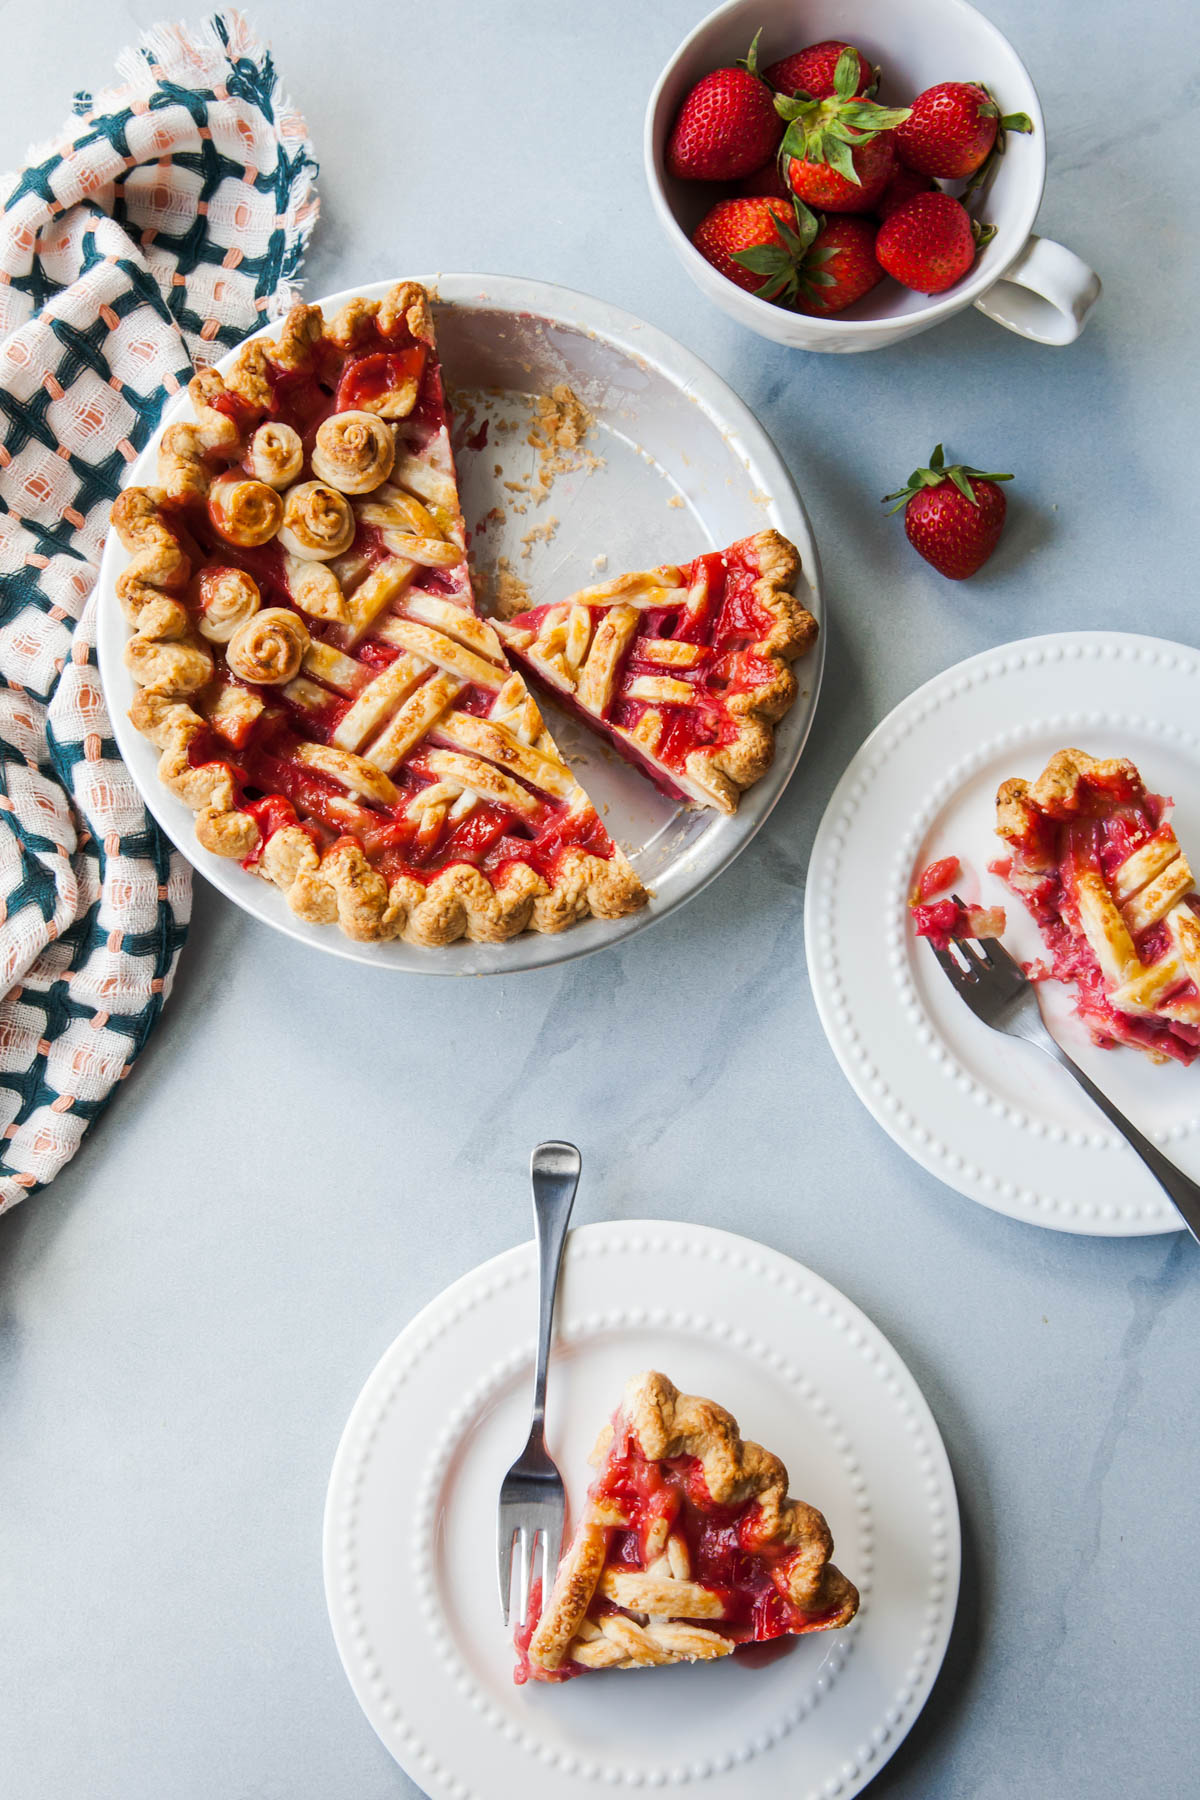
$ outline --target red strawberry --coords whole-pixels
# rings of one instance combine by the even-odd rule
[[[838,40],[826,40],[809,46],[774,63],[764,71],[764,78],[773,88],[788,95],[803,93],[817,99],[830,97],[835,93],[834,76],[841,54],[853,47]],[[863,94],[875,83],[875,71],[861,52],[853,50],[859,64],[855,92]]]
[[[811,315],[824,316],[841,312],[872,290],[885,277],[873,251],[876,229],[872,221],[852,215],[833,215],[819,230],[808,253],[805,265],[806,280],[802,280],[803,294],[797,301],[797,310]]]
[[[893,172],[895,160],[891,131],[867,139],[859,146],[857,134],[850,136],[849,143],[855,146],[849,155],[853,174],[849,177],[818,156],[802,159],[792,156],[786,163],[787,179],[794,193],[809,205],[831,211],[858,213],[873,211]]]
[[[881,221],[885,220],[900,206],[919,193],[938,191],[935,182],[929,177],[906,168],[897,161],[890,178],[875,208],[876,214]]]
[[[667,144],[666,165],[671,176],[697,180],[734,180],[753,173],[771,159],[780,141],[781,127],[768,86],[749,68],[727,66],[704,76],[687,94],[677,116]]]
[[[1025,114],[1013,114],[1001,119],[998,106],[986,88],[978,83],[945,82],[923,91],[913,103],[908,120],[896,130],[896,150],[901,161],[911,169],[942,178],[957,179],[973,176],[986,162],[1002,127],[1027,132],[1033,127]]]
[[[948,579],[963,580],[975,573],[991,556],[999,539],[1006,515],[1006,496],[996,483],[1013,479],[1011,474],[987,473],[964,465],[944,465],[943,447],[939,443],[930,459],[930,467],[915,470],[904,488],[884,498],[895,503],[890,512],[904,508],[906,536],[921,556]]]
[[[869,212],[888,182],[895,158],[891,131],[908,117],[907,109],[889,109],[855,95],[860,63],[857,52],[846,46],[839,57],[834,75],[835,93],[823,99],[775,97],[776,111],[789,122],[779,152],[788,184],[800,199],[831,211]]]
[[[895,209],[879,229],[875,252],[885,271],[907,287],[926,294],[940,293],[955,284],[971,268],[977,249],[994,235],[994,227],[981,227],[974,223],[959,200],[941,191],[916,195]]]
[[[819,316],[838,313],[871,290],[884,277],[874,255],[875,224],[864,219],[840,216],[824,222],[799,202],[748,196],[718,202],[699,225],[692,241],[711,264],[739,286],[761,297]]]
[[[770,272],[765,268],[756,269],[734,259],[755,250],[772,251],[782,264],[788,258],[788,246],[782,231],[795,231],[797,211],[790,201],[768,197],[741,197],[718,202],[703,219],[693,235],[692,242],[705,258],[721,273],[747,291],[761,292],[763,298],[774,298],[786,284],[786,279],[768,294],[762,277]],[[769,257],[758,257],[759,262],[774,261]]]

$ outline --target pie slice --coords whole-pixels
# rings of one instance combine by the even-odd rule
[[[1097,760],[1075,748],[1057,752],[1036,781],[1006,780],[997,794],[998,831],[1011,850],[1011,860],[995,865],[1037,921],[1049,954],[1048,975],[1077,985],[1079,1014],[1098,1045],[1129,1044],[1160,1060],[1190,1063],[1200,1051],[1200,896],[1194,890],[1191,868],[1168,821],[1172,802],[1148,792],[1134,763],[1123,759]]]
[[[854,1617],[860,1599],[854,1585],[829,1561],[833,1546],[826,1520],[815,1508],[787,1497],[788,1473],[776,1456],[741,1438],[733,1416],[707,1399],[682,1394],[660,1373],[648,1372],[631,1379],[610,1427],[602,1433],[592,1459],[599,1467],[576,1534],[563,1558],[546,1604],[536,1583],[530,1617],[517,1632],[516,1681],[559,1681],[594,1670],[642,1668],[725,1656],[744,1644],[842,1627]]]
[[[113,523],[131,558],[116,587],[132,629],[125,658],[139,688],[131,719],[161,751],[159,778],[195,811],[198,841],[277,885],[301,919],[337,923],[353,938],[442,945],[460,937],[504,941],[527,927],[552,933],[589,914],[613,919],[643,906],[648,894],[559,754],[520,675],[509,667],[495,629],[476,614],[428,294],[407,281],[379,301],[355,298],[330,320],[314,305],[293,308],[276,337],[247,343],[228,374],[201,372],[188,386],[195,416],[162,434],[156,488],[126,488],[113,509]]]
[[[670,798],[732,813],[743,791],[763,775],[773,758],[774,725],[790,708],[798,689],[790,664],[813,646],[818,624],[792,593],[800,566],[796,549],[775,530],[766,530],[688,563],[625,575],[495,623],[511,660],[650,778]]]

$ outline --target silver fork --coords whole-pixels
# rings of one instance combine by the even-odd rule
[[[1067,1070],[1141,1158],[1177,1208],[1190,1233],[1200,1242],[1200,1186],[1192,1182],[1145,1136],[1123,1114],[1052,1036],[1042,1018],[1035,987],[998,939],[954,939],[961,960],[949,950],[933,950],[945,973],[968,1006],[985,1025],[1035,1045]]]
[[[545,1448],[544,1433],[546,1380],[559,1270],[581,1165],[579,1151],[571,1144],[555,1141],[539,1144],[530,1162],[539,1271],[539,1323],[531,1426],[526,1446],[505,1477],[500,1490],[497,1533],[499,1586],[505,1625],[509,1624],[514,1548],[518,1551],[517,1577],[518,1625],[526,1623],[537,1550],[541,1551],[543,1597],[548,1591],[559,1562],[565,1515],[565,1490],[560,1474]]]

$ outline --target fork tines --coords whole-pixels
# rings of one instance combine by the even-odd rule
[[[526,1525],[515,1525],[500,1549],[500,1586],[505,1628],[510,1626],[512,1582],[514,1563],[516,1568],[517,1626],[525,1626],[533,1586],[541,1574],[543,1604],[554,1580],[560,1553],[561,1533],[553,1527],[537,1526],[531,1535]]]

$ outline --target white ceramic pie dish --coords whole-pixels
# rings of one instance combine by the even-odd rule
[[[478,975],[545,967],[618,942],[686,902],[727,866],[765,821],[800,758],[815,710],[824,656],[824,618],[819,561],[807,514],[786,465],[749,410],[712,370],[667,335],[596,298],[514,276],[440,275],[426,280],[435,294],[440,353],[451,390],[498,389],[514,395],[542,393],[566,380],[594,414],[596,429],[588,445],[604,466],[559,477],[545,507],[514,514],[486,535],[486,561],[506,556],[539,601],[554,600],[599,579],[595,559],[603,555],[607,574],[688,558],[772,525],[796,544],[804,567],[798,593],[823,626],[814,651],[796,666],[801,695],[777,730],[775,763],[730,818],[691,811],[662,798],[642,777],[547,706],[551,728],[617,839],[654,895],[644,910],[620,921],[587,920],[554,937],[528,932],[503,945],[459,943],[433,950],[402,942],[357,944],[335,927],[307,925],[292,913],[278,889],[197,844],[192,812],[156,778],[157,751],[127,720],[135,687],[122,659],[129,632],[114,586],[129,557],[111,532],[105,545],[98,583],[98,659],[115,739],[151,814],[197,870],[251,916],[317,948],[357,961],[410,973]],[[459,474],[469,529],[496,504],[513,501],[503,482],[527,475],[534,459],[523,430],[491,435],[481,453],[460,455]],[[166,426],[189,410],[183,393],[169,404],[153,437],[129,471],[127,482],[154,485],[158,438]],[[318,302],[331,312],[354,294],[383,296],[390,281],[345,289]],[[531,526],[558,521],[550,541],[522,544]]]

